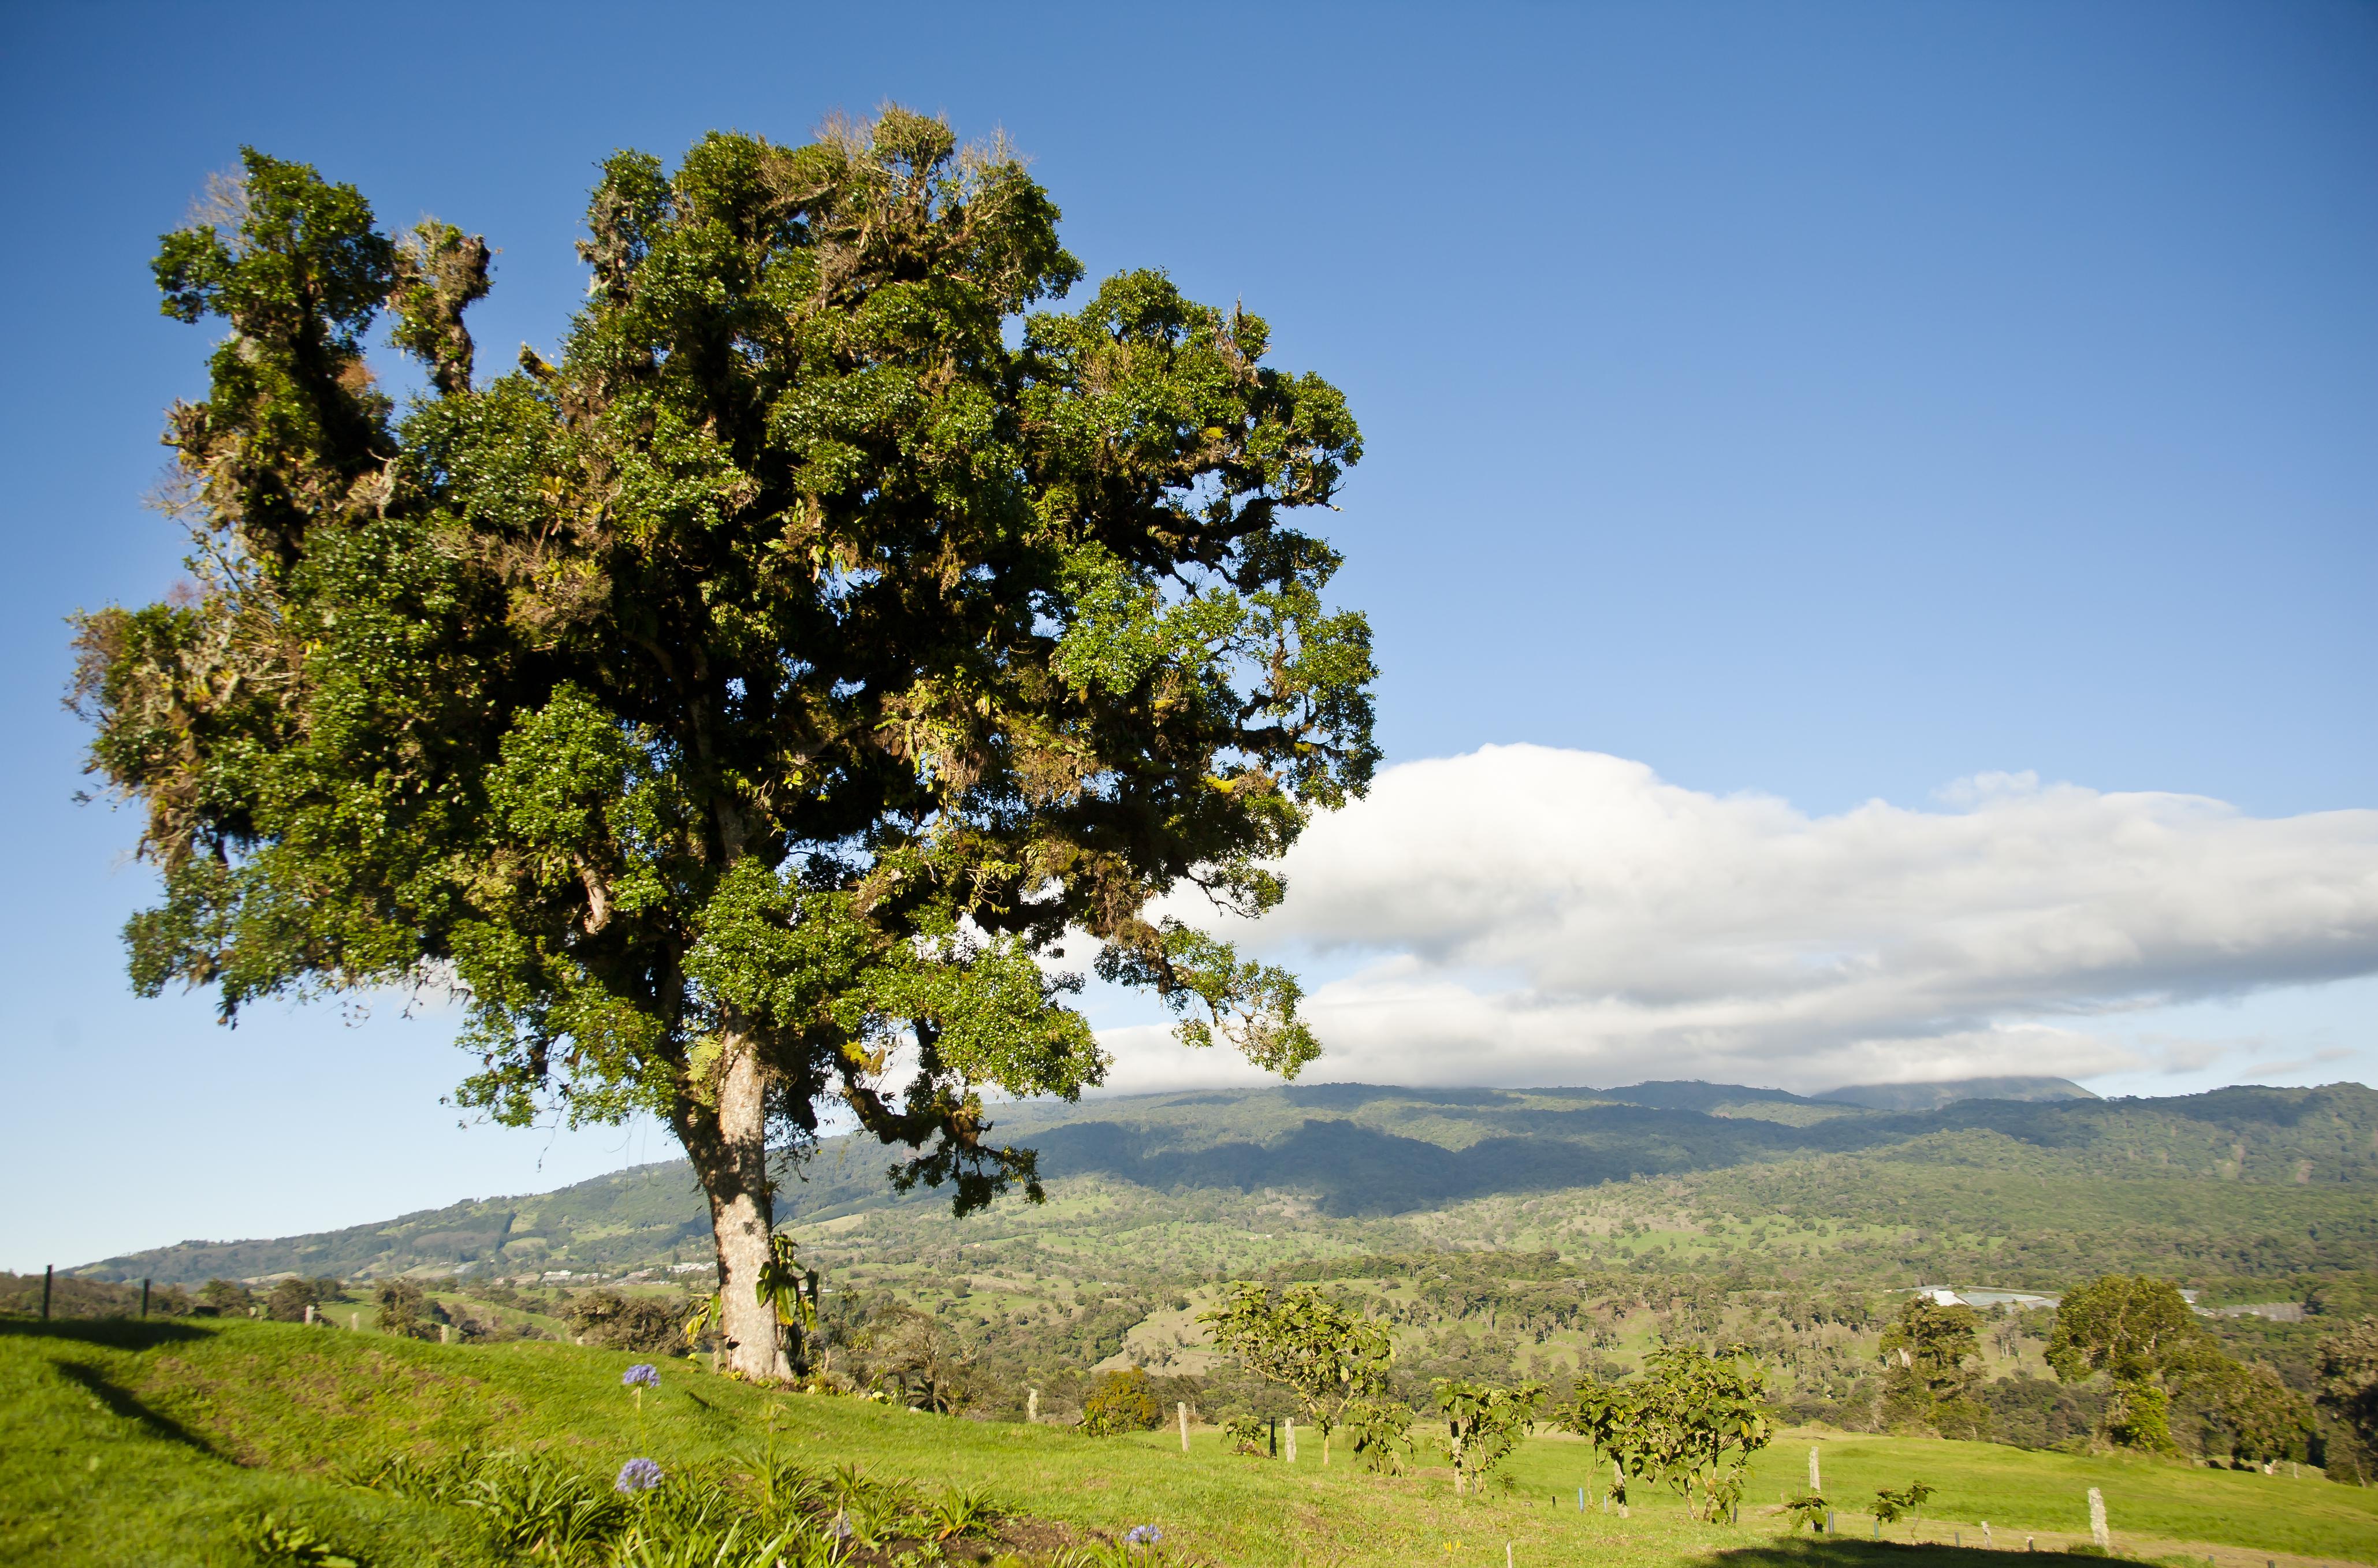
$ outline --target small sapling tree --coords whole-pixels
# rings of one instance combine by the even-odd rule
[[[1440,1378],[1433,1382],[1434,1401],[1447,1430],[1440,1442],[1456,1472],[1457,1493],[1478,1494],[1484,1482],[1531,1430],[1544,1392],[1542,1384],[1531,1382],[1510,1387]]]
[[[1739,1499],[1745,1470],[1752,1455],[1770,1442],[1774,1430],[1764,1371],[1755,1358],[1739,1346],[1715,1355],[1693,1344],[1665,1347],[1648,1355],[1640,1376],[1620,1385],[1591,1385],[1579,1391],[1556,1418],[1559,1425],[1586,1437],[1595,1449],[1617,1461],[1618,1472],[1669,1485],[1684,1500],[1691,1515],[1713,1523],[1723,1519]]]
[[[1392,1398],[1359,1398],[1350,1402],[1341,1413],[1341,1428],[1348,1435],[1352,1451],[1362,1459],[1365,1468],[1378,1474],[1400,1474],[1414,1447],[1410,1430],[1413,1418],[1410,1408]]]
[[[1912,1481],[1905,1488],[1898,1490],[1878,1489],[1872,1512],[1874,1519],[1883,1524],[1894,1523],[1903,1518],[1913,1520],[1920,1517],[1920,1508],[1936,1489],[1920,1481]]]
[[[1343,1309],[1312,1286],[1292,1286],[1276,1294],[1262,1284],[1240,1282],[1225,1287],[1220,1303],[1200,1317],[1218,1348],[1235,1355],[1249,1371],[1289,1390],[1298,1401],[1303,1419],[1322,1432],[1325,1466],[1329,1461],[1331,1433],[1351,1404],[1383,1394],[1393,1359],[1393,1339],[1387,1329],[1364,1315]]]
[[[637,151],[607,160],[587,212],[588,295],[557,354],[483,380],[462,314],[490,288],[490,246],[436,221],[391,239],[357,189],[250,150],[224,200],[162,241],[154,267],[169,317],[222,324],[205,401],[170,411],[181,509],[196,540],[191,582],[164,602],[82,616],[73,704],[93,725],[90,769],[145,811],[140,854],[162,873],[162,900],[126,927],[135,987],[210,987],[226,1019],[262,998],[430,986],[460,999],[477,1066],[457,1098],[502,1123],[665,1119],[709,1196],[727,1370],[774,1380],[788,1368],[766,1291],[775,1182],[835,1103],[905,1159],[895,1181],[949,1185],[961,1214],[1013,1186],[1038,1196],[1033,1152],[991,1138],[983,1092],[1075,1096],[1108,1063],[1053,960],[1087,935],[1103,977],[1155,991],[1193,1047],[1224,1042],[1288,1076],[1317,1054],[1295,979],[1150,906],[1183,884],[1248,915],[1285,896],[1268,865],[1374,771],[1368,627],[1324,601],[1340,557],[1293,516],[1332,503],[1361,439],[1336,389],[1267,365],[1265,322],[1192,303],[1158,271],[1121,273],[1072,312],[1036,308],[1081,279],[1048,195],[1004,147],[962,149],[943,122],[891,108],[799,147],[713,133],[672,169]],[[401,412],[365,363],[366,336],[385,313],[429,386]]]

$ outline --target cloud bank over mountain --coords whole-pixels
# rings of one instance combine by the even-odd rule
[[[1307,1005],[1328,1050],[1318,1077],[1423,1083],[1612,1083],[1685,1076],[1793,1087],[2030,1072],[2081,1076],[2158,1064],[2078,1024],[2123,1011],[2378,973],[2378,809],[2257,820],[2207,797],[2041,785],[2030,775],[1988,775],[1954,785],[1932,810],[1875,803],[1814,818],[1764,795],[1714,796],[1663,782],[1647,765],[1603,754],[1511,745],[1386,770],[1368,798],[1315,822],[1285,864],[1291,896],[1259,926],[1225,930],[1267,956],[1335,977],[1315,987]],[[1109,1031],[1124,1083],[1238,1078],[1221,1060],[1186,1059],[1152,1027]],[[1210,927],[1211,912],[1180,902],[1179,914]]]

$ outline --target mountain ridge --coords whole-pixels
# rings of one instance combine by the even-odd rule
[[[1054,1196],[1096,1191],[1136,1193],[1188,1224],[1282,1192],[1322,1230],[1395,1225],[1482,1202],[1527,1203],[1562,1193],[1581,1203],[1591,1193],[1651,1179],[1727,1180],[1735,1188],[1796,1191],[1841,1158],[1874,1166],[2029,1172],[2067,1184],[2153,1181],[2278,1189],[2378,1186],[2378,1092],[2341,1083],[2308,1090],[2246,1086],[2158,1099],[1959,1100],[1931,1110],[1890,1111],[1736,1085],[1690,1085],[1706,1108],[1644,1104],[1642,1098],[1676,1098],[1675,1084],[1620,1089],[1435,1090],[1389,1085],[1297,1084],[1022,1104],[1000,1108],[999,1130],[1037,1145]],[[230,1242],[192,1241],[102,1259],[72,1271],[89,1277],[190,1283],[292,1272],[365,1277],[415,1271],[619,1270],[707,1258],[710,1234],[701,1193],[683,1160],[656,1162],[546,1192],[467,1201],[332,1231]],[[859,1223],[933,1227],[940,1193],[892,1194],[882,1179],[892,1152],[846,1137],[823,1143],[779,1194],[780,1223],[799,1228]]]

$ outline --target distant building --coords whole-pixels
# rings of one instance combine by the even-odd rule
[[[2001,1305],[2016,1309],[2054,1308],[2060,1304],[2060,1297],[2054,1295],[1985,1287],[1919,1287],[1916,1293],[1927,1296],[1940,1306],[1964,1305],[1980,1311]]]

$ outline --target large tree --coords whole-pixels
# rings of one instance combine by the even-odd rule
[[[713,134],[674,170],[633,151],[605,162],[588,213],[589,297],[558,356],[482,380],[462,312],[489,288],[489,246],[435,221],[391,240],[354,188],[256,152],[155,262],[169,316],[226,323],[206,401],[170,411],[194,580],[162,603],[84,616],[74,703],[95,724],[91,768],[146,809],[141,852],[161,869],[163,898],[126,928],[136,987],[210,986],[227,1020],[258,998],[432,985],[462,998],[478,1065],[459,1097],[502,1122],[666,1116],[710,1196],[731,1367],[754,1378],[785,1371],[763,1275],[771,1255],[773,1149],[805,1147],[833,1101],[907,1157],[894,1179],[951,1184],[961,1213],[1036,1177],[1032,1153],[990,1141],[982,1093],[1074,1095],[1106,1065],[1054,960],[1087,934],[1100,975],[1163,996],[1191,1046],[1224,1041],[1283,1074],[1316,1055],[1293,979],[1150,907],[1184,884],[1239,914],[1270,907],[1285,890],[1267,868],[1310,817],[1363,790],[1374,766],[1367,625],[1323,599],[1339,557],[1290,515],[1330,503],[1360,437],[1336,389],[1267,366],[1264,322],[1191,303],[1159,272],[1118,274],[1074,313],[1033,310],[1079,281],[1048,196],[1003,148],[961,150],[943,122],[891,110],[796,148]],[[427,383],[401,411],[366,365],[366,336],[385,312]]]
[[[2162,1451],[2174,1450],[2168,1415],[2171,1396],[2191,1387],[2216,1383],[2228,1367],[2175,1284],[2148,1276],[2108,1275],[2087,1283],[2061,1298],[2046,1356],[2060,1379],[2076,1383],[2105,1373],[2112,1385],[2101,1425],[2102,1434],[2120,1446]]]

